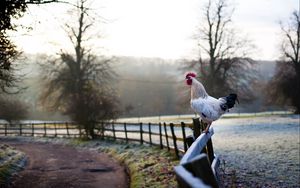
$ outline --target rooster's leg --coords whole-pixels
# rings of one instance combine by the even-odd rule
[[[206,129],[205,128],[204,133],[206,133],[206,135],[209,131],[209,129],[212,123],[208,123]]]

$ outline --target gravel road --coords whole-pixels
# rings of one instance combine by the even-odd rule
[[[125,170],[125,167],[121,166],[118,162],[107,155],[106,154],[84,149],[80,150],[70,146],[55,144],[32,142],[22,142],[15,139],[0,139],[0,142],[10,145],[23,152],[27,155],[28,160],[24,170],[20,172],[17,176],[13,177],[12,187],[19,188],[58,188],[62,187],[67,188],[75,187],[88,188],[98,187],[115,188],[124,188],[129,187],[128,176]]]

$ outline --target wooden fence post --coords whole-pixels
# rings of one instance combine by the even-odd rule
[[[35,124],[31,123],[32,134],[30,135],[34,136],[34,125]]]
[[[193,132],[193,136],[191,135],[187,136],[185,140],[184,138],[184,141],[189,148],[192,144],[197,138],[198,137],[200,136],[201,132],[201,127],[200,123],[199,118],[193,118],[193,129],[192,127]],[[185,151],[187,151],[186,149]]]
[[[163,149],[162,135],[162,130],[161,123],[159,123],[159,134],[160,144],[160,148]]]
[[[151,123],[149,123],[148,126],[149,133],[149,137],[150,145],[152,145],[151,131]]]
[[[174,129],[174,124],[172,123],[170,123],[171,132],[172,134],[173,142],[175,150],[176,157],[179,158],[179,153],[176,140],[177,140]]]
[[[22,124],[20,123],[19,125],[19,129],[20,133],[19,133],[21,137],[22,135]]]
[[[53,136],[57,137],[57,130],[56,123],[54,123],[55,135]]]
[[[44,136],[45,138],[47,134],[46,127],[46,123],[44,123]]]
[[[124,127],[125,135],[126,142],[128,142],[127,128],[126,123],[124,123]]]
[[[164,121],[164,125],[165,135],[166,141],[168,150],[170,150],[168,138],[167,127],[166,129],[166,124]]]
[[[200,123],[199,118],[193,118],[193,133],[195,141],[200,135],[201,133],[201,127]]]
[[[195,140],[200,136],[201,132],[203,132],[205,129],[206,128],[202,120],[201,119],[201,123],[199,119],[200,118],[193,118],[193,132]],[[207,153],[207,151],[206,147],[204,147],[201,152],[202,153]]]
[[[196,157],[191,161],[182,165],[196,177],[200,178],[205,184],[209,185],[214,188],[219,188],[219,186],[216,180],[212,170],[211,165],[210,165],[207,157],[206,154],[201,154]]]
[[[190,135],[186,137],[186,143],[189,148],[193,143],[195,140],[193,136],[191,135]]]
[[[141,121],[140,126],[140,143],[143,144],[143,124]]]
[[[183,137],[184,150],[186,153],[187,149],[187,143],[185,131],[185,123],[183,122],[181,122],[182,133]]]
[[[114,122],[112,122],[112,125],[113,137],[115,141],[116,139],[115,126]]]
[[[100,130],[101,129],[101,139],[104,140],[105,137],[105,124],[104,121],[101,122]],[[126,132],[126,131],[125,131]],[[127,133],[126,134],[127,134]]]
[[[7,124],[4,124],[5,130],[5,136],[7,136]]]
[[[205,148],[204,147],[202,152],[205,153],[207,153],[208,159],[211,164],[214,158],[214,154],[212,141],[211,137],[207,142],[207,144]],[[201,123],[201,132],[203,132],[206,128],[208,126],[206,122],[205,124],[201,119],[200,125]]]
[[[82,129],[80,125],[77,125],[77,126],[79,130],[79,138],[83,137],[82,136]]]
[[[200,129],[201,133],[205,130],[208,125],[207,123],[204,123],[201,119],[200,124]]]
[[[215,157],[214,156],[213,146],[212,141],[210,138],[207,143],[207,150],[208,158],[211,164],[212,164],[213,161]]]
[[[65,123],[68,137],[70,136],[69,131],[68,122]]]

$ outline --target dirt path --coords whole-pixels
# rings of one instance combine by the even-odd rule
[[[80,150],[69,146],[53,144],[10,141],[1,140],[1,143],[6,143],[25,153],[28,158],[27,164],[24,170],[18,173],[18,176],[13,178],[13,183],[12,187],[21,188],[61,188],[59,187],[68,188],[76,187],[85,188],[101,187],[110,188],[124,188],[128,187],[128,177],[125,171],[125,167],[121,166],[118,162],[107,155],[103,153],[99,153],[95,151],[85,150]]]

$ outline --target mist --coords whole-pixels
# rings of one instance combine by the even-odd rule
[[[182,69],[182,61],[158,58],[139,58],[122,56],[124,57],[117,57],[113,64],[113,68],[116,74],[116,78],[112,83],[116,89],[120,103],[121,117],[134,117],[151,116],[172,115],[189,114],[193,113],[189,106],[189,87],[185,85],[184,80],[185,71]],[[47,120],[70,120],[67,116],[58,112],[50,112],[43,108],[39,101],[39,97],[43,88],[43,83],[41,79],[42,72],[38,64],[47,59],[46,55],[40,54],[34,55],[26,54],[25,62],[21,74],[25,75],[22,85],[27,88],[18,95],[22,101],[26,103],[29,108],[29,114],[28,119]],[[255,90],[255,99],[249,103],[242,102],[234,109],[230,112],[255,112],[275,110],[283,110],[283,107],[271,106],[264,104],[264,87],[267,82],[274,74],[276,62],[271,61],[260,61],[256,64],[260,79],[259,84],[253,86]]]

